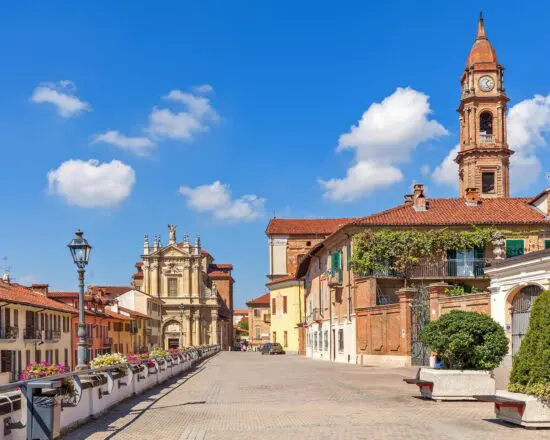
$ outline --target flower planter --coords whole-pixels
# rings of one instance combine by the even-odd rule
[[[550,428],[550,403],[539,400],[537,397],[525,394],[510,392],[502,390],[497,390],[496,395],[497,399],[502,398],[505,402],[495,402],[495,411],[496,417],[507,422],[530,428]],[[507,402],[509,400],[516,402]]]
[[[419,386],[422,397],[435,400],[474,400],[473,395],[494,395],[496,388],[495,381],[490,371],[466,370],[450,370],[426,368],[421,368],[419,376],[420,380],[428,383]]]

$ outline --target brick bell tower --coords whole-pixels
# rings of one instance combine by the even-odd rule
[[[509,197],[509,158],[514,152],[507,147],[506,110],[509,99],[506,97],[503,79],[504,67],[498,63],[496,53],[486,36],[483,18],[480,12],[477,36],[466,63],[466,67],[461,77],[462,92],[460,105],[458,109],[460,124],[460,150],[455,159],[459,166],[460,197],[465,197],[467,192],[476,191],[483,198]]]

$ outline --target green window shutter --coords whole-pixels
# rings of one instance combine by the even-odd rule
[[[456,276],[457,274],[457,254],[456,250],[452,249],[448,250],[447,251],[447,268],[448,276]]]
[[[545,249],[550,249],[550,240],[545,240]]]
[[[518,240],[506,240],[506,257],[508,258],[517,256],[525,254],[524,253],[524,240],[520,239]]]

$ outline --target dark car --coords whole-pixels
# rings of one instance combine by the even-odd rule
[[[262,355],[268,354],[271,355],[278,355],[285,354],[285,352],[280,343],[267,343],[263,345],[261,352]]]

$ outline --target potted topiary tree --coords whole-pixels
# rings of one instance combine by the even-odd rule
[[[492,370],[498,366],[508,351],[508,340],[502,327],[489,316],[474,312],[454,310],[431,322],[423,328],[420,334],[420,340],[433,351],[440,362],[441,368],[422,368],[419,372],[419,379],[425,386],[419,386],[423,397],[438,400],[456,400],[473,399],[474,395],[495,394],[495,381],[492,375]]]
[[[496,415],[501,419],[527,427],[550,427],[550,290],[542,292],[534,302],[531,313],[528,330],[517,353],[513,359],[513,364],[508,391],[497,390],[495,404]]]

